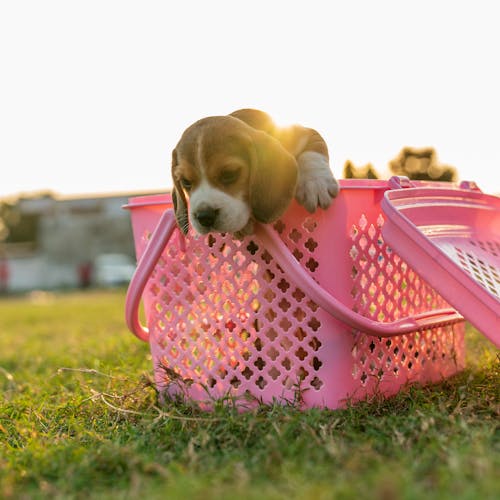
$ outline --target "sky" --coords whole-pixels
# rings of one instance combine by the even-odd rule
[[[476,181],[485,193],[500,193],[500,36],[496,0],[343,1],[295,0],[210,1],[94,0],[0,0],[0,197],[49,189],[63,195],[115,192],[161,191],[171,188],[170,155],[185,127],[205,116],[227,114],[239,108],[252,107],[268,111],[280,124],[299,123],[317,129],[327,140],[334,174],[340,178],[346,159],[359,166],[371,162],[382,175],[388,175],[387,165],[404,146],[436,148],[440,162],[457,167],[460,179]]]

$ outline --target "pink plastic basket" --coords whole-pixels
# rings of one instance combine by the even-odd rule
[[[139,264],[127,294],[126,320],[132,332],[150,344],[156,382],[160,393],[173,395],[181,391],[188,397],[201,402],[230,396],[238,404],[246,405],[250,401],[300,401],[305,408],[317,406],[335,408],[377,393],[390,396],[407,384],[436,382],[454,374],[464,367],[464,318],[443,299],[415,270],[384,242],[381,231],[386,221],[380,203],[393,184],[386,181],[341,181],[341,192],[330,209],[310,214],[295,203],[275,225],[258,225],[255,235],[236,242],[229,236],[217,234],[183,237],[176,228],[169,195],[133,198],[129,202],[137,256]],[[139,321],[139,306],[142,299],[144,304],[146,327]]]

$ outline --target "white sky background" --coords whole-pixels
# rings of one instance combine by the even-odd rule
[[[485,192],[500,192],[500,35],[496,0],[345,1],[293,0],[212,1],[0,0],[0,196],[49,188],[63,194],[167,189],[171,186],[170,169],[171,151],[185,128],[201,117],[228,113],[243,106],[263,109],[282,122],[296,122],[318,129],[328,141],[334,172],[339,178],[347,158],[359,166],[371,161],[382,174],[403,146],[435,146],[441,162],[457,167],[461,179],[475,180]]]

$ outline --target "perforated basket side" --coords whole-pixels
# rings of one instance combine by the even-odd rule
[[[317,315],[318,306],[308,299],[303,291],[293,287],[276,264],[267,250],[261,247],[253,240],[239,242],[224,236],[218,235],[188,242],[183,254],[175,243],[169,246],[150,280],[150,314],[149,323],[153,356],[157,364],[156,368],[159,385],[164,388],[177,380],[172,371],[182,380],[196,382],[197,386],[191,388],[191,392],[198,391],[198,396],[221,397],[228,393],[241,394],[248,392],[258,397],[265,393],[266,398],[294,398],[294,390],[301,386],[317,392],[323,384],[321,369],[323,363],[317,355],[322,345],[316,333],[321,325]]]
[[[166,250],[151,278],[148,289],[150,339],[158,385],[162,391],[186,391],[190,398],[201,399],[248,395],[267,401],[277,398],[283,401],[296,399],[298,394],[309,405],[337,407],[346,398],[362,398],[377,388],[387,394],[396,392],[405,382],[438,380],[458,371],[463,364],[463,324],[433,329],[390,339],[369,337],[334,320],[285,274],[268,250],[255,239],[236,241],[227,236],[211,235],[204,238],[189,238],[182,252],[177,235]],[[385,313],[388,319],[416,308],[441,304],[441,299],[420,280],[399,257],[382,245],[384,254],[396,261],[405,293],[394,298],[395,309]],[[306,227],[290,228],[281,220],[276,226],[280,233],[295,236],[289,239],[295,245],[307,244],[314,254],[314,226],[309,219]],[[355,272],[352,291],[358,286],[361,293],[370,296],[371,285],[363,281],[360,272]],[[370,301],[357,297],[364,306],[364,313],[375,317],[379,314]],[[369,277],[371,266],[366,258],[356,259],[352,266],[359,265]],[[292,251],[298,259],[309,263],[311,256],[297,254],[296,246]],[[321,264],[308,269],[313,275]],[[380,278],[372,276],[372,283],[379,283]],[[299,229],[305,233],[299,238],[295,237]],[[372,235],[378,242],[381,235]],[[379,261],[373,254],[372,263]],[[371,223],[364,228],[370,232]]]

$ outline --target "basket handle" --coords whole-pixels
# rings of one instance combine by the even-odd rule
[[[451,308],[429,311],[400,319],[396,321],[383,323],[368,318],[353,311],[323,288],[308,274],[290,252],[281,239],[269,225],[256,224],[256,235],[262,240],[281,268],[301,288],[307,291],[310,298],[336,319],[349,326],[366,334],[379,337],[390,337],[427,329],[454,324],[465,320],[457,311]],[[148,329],[141,324],[139,318],[139,308],[141,297],[147,282],[163,251],[171,237],[176,226],[173,210],[169,209],[162,215],[147,247],[139,262],[128,288],[126,299],[126,320],[128,328],[141,340],[148,341],[149,335]]]
[[[407,317],[391,322],[382,323],[363,316],[353,311],[323,288],[310,276],[293,256],[281,239],[270,226],[258,224],[256,228],[256,232],[285,273],[301,288],[306,291],[310,298],[335,318],[345,324],[366,334],[379,337],[390,337],[427,329],[454,324],[465,319],[454,309],[450,308],[433,310]]]
[[[147,342],[149,338],[149,333],[148,328],[142,325],[139,318],[139,308],[143,292],[147,282],[164,249],[171,237],[173,232],[176,227],[176,223],[173,210],[169,209],[163,213],[139,262],[129,285],[126,296],[125,309],[125,317],[128,328],[133,333],[141,340]]]

